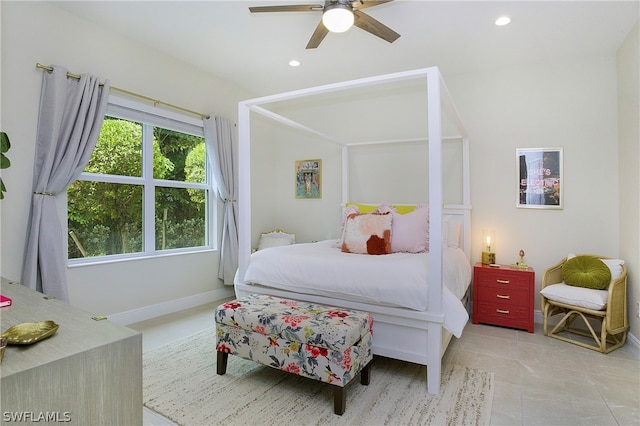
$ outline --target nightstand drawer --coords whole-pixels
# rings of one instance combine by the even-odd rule
[[[530,310],[528,306],[518,306],[496,303],[482,302],[481,300],[478,307],[478,313],[483,322],[493,324],[519,328],[525,326],[529,318],[529,314]]]
[[[516,288],[524,290],[528,290],[529,286],[529,277],[525,274],[509,271],[495,270],[486,270],[484,273],[478,274],[478,282],[481,286],[485,286],[495,288]]]
[[[531,299],[529,292],[507,287],[502,288],[490,287],[483,287],[481,286],[477,288],[478,294],[478,300],[481,302],[486,302],[514,306],[518,305],[528,307]]]

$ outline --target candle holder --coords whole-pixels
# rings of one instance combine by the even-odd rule
[[[482,242],[483,246],[482,251],[482,256],[481,263],[486,265],[491,264],[495,264],[496,260],[495,253],[495,231],[487,229],[483,229],[482,234]]]

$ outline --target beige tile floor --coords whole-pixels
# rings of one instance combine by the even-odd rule
[[[535,333],[468,323],[460,339],[453,339],[444,356],[443,362],[461,364],[494,372],[495,386],[491,418],[491,425],[640,425],[640,351],[631,343],[607,355],[544,336],[540,324],[536,324]],[[218,303],[214,303],[129,326],[143,333],[143,352],[213,326],[213,310]],[[145,408],[144,425],[172,425],[169,421]]]

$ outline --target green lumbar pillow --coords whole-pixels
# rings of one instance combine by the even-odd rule
[[[580,255],[572,258],[566,261],[562,269],[562,277],[565,284],[580,287],[595,289],[606,289],[611,281],[611,272],[607,265],[595,256]]]

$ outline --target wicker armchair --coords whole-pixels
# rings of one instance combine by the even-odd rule
[[[541,306],[543,317],[543,330],[545,335],[551,337],[604,353],[608,353],[624,345],[626,341],[627,333],[629,329],[627,306],[627,268],[622,264],[622,274],[610,283],[606,295],[606,305],[600,309],[588,308],[550,299],[541,293]],[[562,282],[562,267],[568,258],[564,258],[561,262],[545,271],[541,283],[541,292],[545,287]],[[583,343],[583,341],[571,339],[559,333],[570,333],[592,338],[596,344]],[[549,318],[559,314],[563,315],[560,321],[550,330]],[[583,319],[587,329],[573,327],[573,322],[579,317]],[[600,325],[600,334],[596,333],[589,319],[595,319]],[[591,294],[587,292],[601,291],[603,290],[582,289],[578,290],[587,296]],[[602,256],[595,256],[602,259],[609,259]]]

